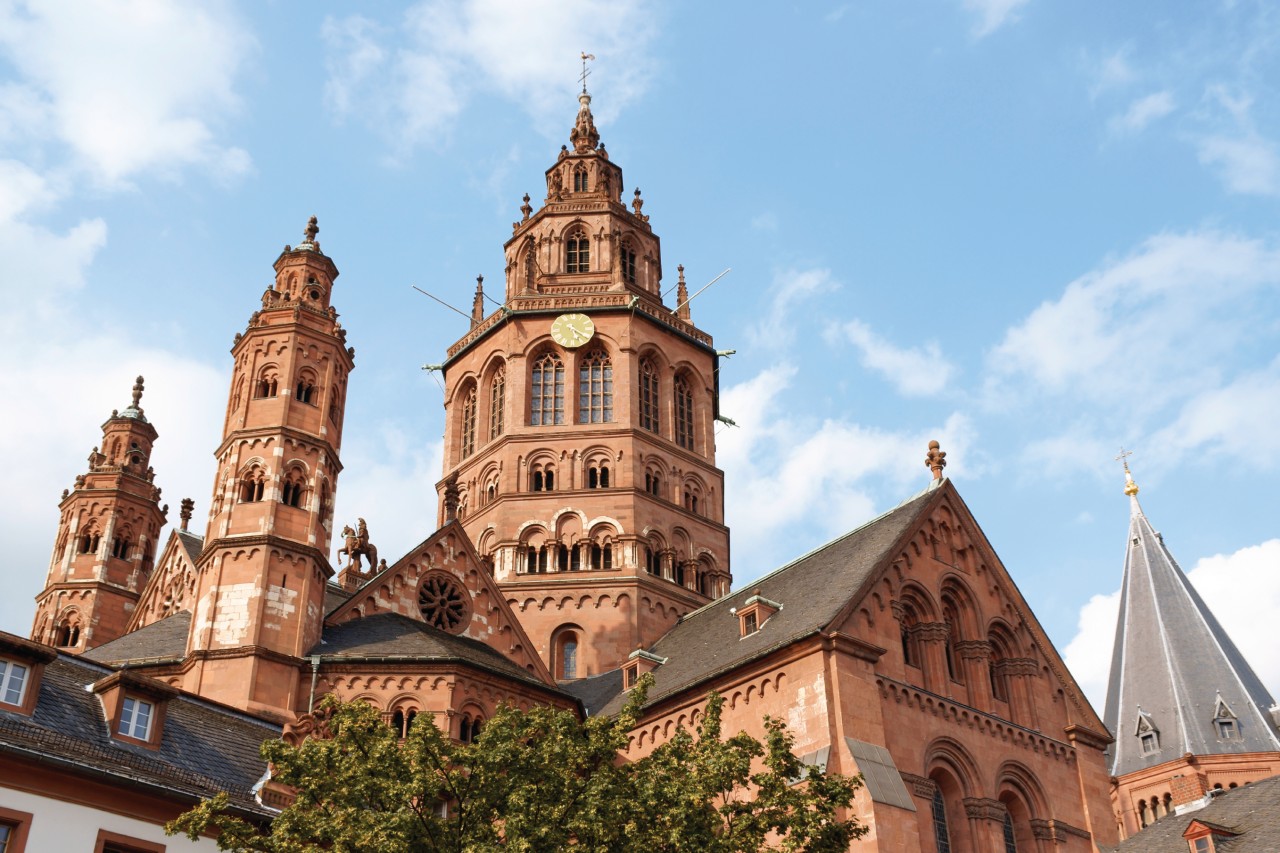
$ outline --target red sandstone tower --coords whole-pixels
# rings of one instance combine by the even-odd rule
[[[137,377],[132,402],[123,412],[115,410],[103,426],[102,444],[90,452],[87,472],[77,477],[74,489],[63,492],[60,522],[45,588],[37,597],[37,608],[31,639],[78,653],[121,637],[153,567],[156,544],[167,510],[159,507],[160,489],[154,485],[154,472],[150,465],[150,452],[158,434],[146,418],[140,405],[144,377]]]
[[[303,244],[286,248],[274,265],[276,278],[233,346],[234,370],[222,442],[216,450],[217,471],[204,549],[199,559],[194,613],[188,645],[186,689],[251,711],[267,713],[293,706],[300,657],[319,641],[326,581],[332,573],[327,557],[332,529],[333,497],[341,467],[339,452],[347,380],[354,358],[330,301],[337,268],[319,249],[316,218],[311,217]]]
[[[660,246],[636,189],[630,210],[622,203],[623,175],[599,141],[585,88],[570,142],[546,173],[547,196],[535,214],[527,197],[505,248],[505,301],[498,311],[484,318],[482,284],[476,290],[471,331],[449,349],[444,367],[446,420],[445,478],[438,484],[444,521],[446,485],[457,478],[459,517],[549,667],[561,680],[594,675],[620,667],[635,648],[652,644],[682,616],[729,591],[729,534],[723,519],[723,474],[715,465],[714,427],[717,415],[717,355],[710,337],[691,323],[682,274],[674,309],[663,302]]]

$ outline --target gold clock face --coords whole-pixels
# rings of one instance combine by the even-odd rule
[[[592,320],[586,315],[579,313],[570,313],[557,316],[551,327],[551,336],[555,342],[567,348],[576,348],[588,342],[594,334],[595,329]]]

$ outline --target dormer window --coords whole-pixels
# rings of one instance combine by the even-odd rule
[[[1139,707],[1137,715],[1137,720],[1134,733],[1139,738],[1143,755],[1151,755],[1156,753],[1160,750],[1159,731],[1150,715]]]
[[[153,703],[131,696],[126,696],[122,704],[118,733],[142,741],[150,740],[151,725],[155,707]]]
[[[44,645],[0,632],[0,711],[29,715],[33,712],[39,692],[40,679],[45,665],[56,659],[58,653]],[[0,853],[5,849],[0,845]]]
[[[29,678],[30,668],[16,661],[0,658],[0,703],[12,706],[22,706],[26,688]]]
[[[1239,737],[1238,718],[1219,693],[1216,697],[1214,719],[1214,726],[1217,738],[1223,740],[1235,739]]]
[[[122,669],[92,684],[92,690],[101,701],[109,730],[116,739],[155,750],[160,746],[167,703],[178,692],[175,688],[150,678]]]
[[[752,596],[748,598],[741,607],[732,611],[738,616],[740,624],[740,638],[744,638],[752,635],[764,628],[771,616],[782,609],[783,604],[765,598],[760,594],[760,590],[756,590]]]
[[[637,649],[629,655],[628,660],[623,669],[624,689],[631,689],[637,684],[641,676],[656,669],[667,661],[667,659],[649,652],[641,648]]]

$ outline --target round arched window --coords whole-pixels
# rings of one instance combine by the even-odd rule
[[[451,633],[460,633],[465,626],[469,612],[469,595],[456,579],[446,574],[431,574],[424,580],[419,590],[419,606],[423,619],[432,626]]]

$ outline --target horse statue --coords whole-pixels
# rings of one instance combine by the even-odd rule
[[[363,518],[358,518],[358,530],[353,530],[350,525],[345,525],[342,532],[345,545],[337,551],[337,566],[341,567],[344,554],[349,559],[352,569],[362,573],[361,557],[368,557],[370,569],[378,566],[377,547],[370,543],[366,523]]]

